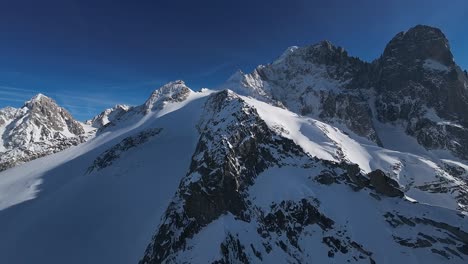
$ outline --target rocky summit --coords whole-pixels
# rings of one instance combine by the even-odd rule
[[[33,159],[63,150],[64,149],[84,142],[91,135],[85,129],[83,124],[73,118],[67,110],[61,107],[52,99],[42,94],[38,94],[23,104],[23,107],[17,109],[9,107],[0,109],[0,171]]]
[[[38,95],[18,109],[6,108],[0,110],[1,147],[0,158],[3,170],[0,174],[0,263],[247,263],[468,263],[468,76],[455,62],[447,39],[440,29],[427,26],[415,26],[407,31],[399,33],[389,42],[381,56],[372,62],[365,62],[327,41],[304,47],[290,47],[272,63],[258,66],[252,73],[237,72],[216,89],[191,90],[182,80],[170,82],[156,90],[139,106],[116,105],[83,124],[73,119],[69,113],[46,96]]]
[[[393,148],[392,144],[386,144],[382,140],[388,127],[378,129],[381,124],[389,125],[394,129],[400,129],[406,134],[416,139],[418,144],[429,150],[448,151],[461,159],[468,160],[467,138],[468,77],[456,63],[450,50],[449,42],[440,29],[419,25],[398,34],[387,45],[381,57],[370,64],[348,55],[343,48],[333,46],[330,42],[324,41],[312,46],[289,49],[275,62],[257,67],[253,73],[240,75],[227,81],[222,87],[231,88],[241,94],[253,96],[265,101],[277,101],[292,111],[299,114],[316,118],[345,127],[356,134],[367,138],[382,146]]]

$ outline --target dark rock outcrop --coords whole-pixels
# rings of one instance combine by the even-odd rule
[[[133,136],[127,137],[122,140],[117,144],[105,151],[95,159],[92,165],[88,168],[87,173],[91,173],[95,170],[100,170],[105,168],[113,164],[121,155],[129,150],[147,142],[152,138],[161,133],[162,128],[151,128],[140,132]]]
[[[468,79],[461,69],[456,65],[447,40],[445,36],[439,29],[427,26],[417,26],[405,32],[401,32],[394,37],[387,46],[383,54],[374,65],[376,74],[373,78],[373,84],[378,94],[376,102],[377,118],[383,122],[404,122],[406,131],[410,135],[414,136],[420,144],[429,149],[448,149],[461,158],[468,159],[468,131],[466,127],[468,119]]]
[[[440,29],[428,26],[418,25],[405,32],[398,33],[387,45],[381,57],[371,63],[364,62],[351,56],[342,48],[334,46],[326,40],[312,46],[290,48],[275,62],[257,67],[252,74],[237,74],[235,78],[227,82],[223,87],[270,102],[279,102],[287,108],[297,113],[314,117],[330,123],[340,123],[359,136],[365,137],[380,145],[379,133],[374,126],[375,121],[401,126],[407,134],[416,138],[419,144],[429,150],[438,149],[448,150],[460,158],[468,160],[468,79],[466,74],[455,62],[447,39]]]
[[[369,173],[368,176],[370,178],[370,182],[372,186],[374,186],[377,192],[391,197],[403,197],[404,193],[399,189],[399,184],[388,176],[381,170],[376,170]]]
[[[258,66],[251,74],[238,73],[221,87],[231,89],[238,93],[247,95],[276,104],[282,105],[290,110],[300,114],[316,117],[329,122],[339,122],[347,126],[350,130],[379,144],[379,140],[372,121],[372,113],[368,101],[370,76],[368,72],[372,69],[369,64],[349,55],[343,48],[334,46],[326,40],[311,46],[290,48],[277,60],[271,64]]]
[[[252,184],[255,177],[270,166],[282,166],[289,157],[293,157],[299,161],[309,159],[302,149],[290,140],[274,134],[258,115],[253,107],[249,106],[233,93],[228,91],[223,91],[212,95],[205,104],[205,112],[198,126],[201,135],[192,159],[189,171],[181,183],[174,199],[167,211],[163,222],[148,249],[141,263],[160,263],[182,248],[186,240],[198,232],[205,226],[224,214],[229,213],[245,221],[249,221],[247,210],[248,205],[244,199],[244,190]],[[176,233],[180,234],[175,238]]]

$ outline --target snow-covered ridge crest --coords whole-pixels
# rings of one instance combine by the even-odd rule
[[[148,119],[152,119],[160,117],[183,107],[192,101],[207,96],[214,91],[205,88],[197,92],[192,91],[182,80],[177,80],[168,83],[153,91],[146,101],[142,104],[137,106],[127,108],[126,110],[122,109],[118,109],[112,112],[108,115],[108,122],[97,130],[97,134],[118,130],[123,127],[133,126],[136,127],[143,123]],[[94,119],[102,119],[102,116],[98,116]],[[105,111],[101,115],[105,116]]]
[[[442,172],[433,175],[436,165],[419,157],[379,149],[374,145],[362,146],[337,129],[325,124],[315,123],[308,119],[251,98],[240,96],[229,90],[224,90],[212,95],[206,100],[198,127],[200,138],[187,173],[182,181],[140,263],[182,263],[186,262],[207,263],[218,261],[222,263],[253,263],[276,262],[308,263],[319,258],[325,263],[332,258],[345,262],[353,259],[357,263],[377,263],[389,255],[394,259],[402,258],[410,262],[423,259],[436,263],[437,254],[445,254],[438,248],[443,247],[447,257],[455,263],[461,263],[462,259],[457,259],[457,247],[463,248],[466,225],[454,233],[461,243],[448,245],[444,242],[438,243],[435,237],[451,237],[442,230],[451,230],[461,222],[457,215],[456,196],[463,196],[465,183],[459,184]],[[332,161],[307,146],[306,140],[333,148],[342,155],[338,160]],[[440,185],[451,190],[446,194],[435,193],[440,183],[435,184],[437,177],[441,178]],[[349,162],[374,158],[373,165],[362,162],[358,165]],[[390,246],[384,251],[370,241],[377,241]],[[321,249],[313,257],[306,252],[312,247]],[[420,249],[411,242],[424,240],[437,242],[420,242],[425,245]],[[415,256],[402,253],[417,247]],[[406,225],[412,226],[411,232],[404,232]],[[329,138],[330,144],[326,142],[320,132]],[[430,204],[435,206],[419,205],[416,201]],[[323,130],[311,131],[315,125]],[[383,170],[369,170],[380,166]],[[372,229],[370,237],[365,230]],[[386,235],[389,229],[394,235]],[[446,207],[445,211],[437,206]],[[296,125],[303,126],[296,130]],[[321,243],[326,245],[324,250]]]
[[[74,255],[74,263],[84,263],[90,255],[99,260],[115,263],[136,263],[145,256],[142,263],[156,263],[163,258],[167,263],[211,263],[215,261],[250,263],[310,263],[314,262],[361,263],[383,262],[390,257],[390,262],[421,263],[439,263],[447,258],[452,263],[465,263],[463,235],[467,232],[464,182],[443,172],[437,159],[428,160],[417,155],[387,150],[334,126],[227,90],[215,93],[205,90],[191,94],[184,101],[169,103],[161,110],[143,114],[137,111],[124,126],[119,126],[59,155],[46,157],[0,173],[0,206],[5,209],[0,213],[0,262],[29,263],[33,260],[48,263],[61,263],[66,256]],[[75,234],[77,227],[80,231],[76,238],[65,244],[63,234]],[[86,169],[97,162],[104,165],[86,174]],[[31,244],[36,245],[26,252],[19,251]],[[21,230],[36,230],[32,234]],[[454,166],[456,174],[462,170]],[[145,255],[144,249],[151,242]]]
[[[38,93],[25,103],[27,105],[29,103],[38,102],[42,100],[54,100],[41,93]]]
[[[120,104],[118,104],[111,108],[109,108],[105,110],[98,115],[91,119],[86,121],[85,123],[95,128],[100,128],[115,120],[119,119],[120,117],[131,109],[131,106]]]

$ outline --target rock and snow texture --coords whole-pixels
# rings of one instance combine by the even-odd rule
[[[443,161],[434,162],[415,155],[385,150],[369,142],[360,144],[335,128],[310,118],[300,117],[286,110],[249,98],[241,97],[230,91],[223,91],[209,96],[204,106],[202,117],[197,125],[200,135],[189,169],[168,207],[141,263],[347,263],[374,263],[402,261],[406,263],[437,263],[441,261],[460,263],[466,260],[467,234],[467,181],[444,172]],[[309,145],[317,143],[328,147],[318,151]]]
[[[377,105],[384,102],[376,87],[367,85],[375,82],[364,73],[377,67],[347,56],[343,50],[323,42],[307,48],[291,48],[273,64],[259,67],[253,74],[236,73],[228,82],[232,90],[194,92],[181,81],[171,82],[155,91],[144,104],[129,109],[99,129],[96,137],[73,148],[35,160],[0,173],[0,263],[248,263],[467,263],[468,256],[468,163],[449,153],[430,150],[406,129],[403,116],[394,121],[385,119]],[[414,118],[426,118],[437,124],[464,128],[461,113],[451,120],[438,108],[425,101],[424,112]],[[452,69],[435,55],[421,60],[418,64],[421,70],[433,74],[447,74],[433,59]],[[6,109],[3,116],[16,116],[16,109]]]
[[[145,115],[137,113],[129,113],[113,126],[109,126],[94,138],[73,148],[35,160],[0,173],[0,232],[3,236],[0,240],[0,263],[61,263],[65,260],[69,263],[136,263],[142,257],[154,231],[181,179],[187,170],[199,136],[196,127],[203,103],[209,92],[204,93],[191,93],[184,101],[168,103],[161,111],[156,110]],[[18,254],[21,247],[29,248],[26,254]],[[94,170],[87,170],[95,165]]]
[[[131,107],[126,105],[116,105],[113,107],[105,110],[90,120],[85,121],[86,124],[98,129],[108,124],[109,123],[119,119],[122,115],[129,111]]]
[[[369,138],[375,142],[380,142],[372,123],[371,109],[367,102],[367,95],[371,93],[365,88],[366,80],[365,73],[370,66],[356,58],[350,57],[344,49],[333,46],[329,41],[323,41],[318,44],[306,47],[299,47],[290,48],[277,60],[271,64],[258,66],[251,74],[236,73],[221,87],[231,89],[235,92],[278,105],[283,105],[290,110],[299,114],[319,118],[325,121],[345,125],[351,130],[362,136]]]
[[[17,109],[9,107],[0,109],[0,171],[7,169],[21,163],[46,155],[57,152],[69,147],[83,142],[90,136],[88,127],[74,119],[67,110],[58,106],[54,100],[42,94],[38,94],[25,103],[23,107]]]
[[[171,82],[165,85],[154,91],[144,104],[143,110],[147,113],[156,110],[160,110],[167,104],[173,102],[180,102],[185,100],[193,91],[185,85],[184,81],[180,80],[176,80],[178,81]]]
[[[378,74],[374,85],[377,92],[375,104],[377,118],[383,122],[398,123],[405,132],[417,139],[418,143],[428,149],[441,150],[448,150],[464,160],[468,160],[468,86],[467,88],[468,78],[456,64],[450,51],[448,41],[439,29],[423,26],[417,26],[404,33],[401,33],[394,37],[387,46],[382,56],[377,63]]]
[[[455,63],[445,36],[439,29],[426,26],[417,26],[405,32],[397,34],[389,43],[385,49],[383,55],[371,64],[349,56],[346,51],[326,41],[311,46],[290,48],[277,60],[271,64],[258,66],[251,74],[235,73],[222,87],[267,102],[278,102],[294,112],[316,118],[328,123],[344,128],[386,147],[381,140],[381,136],[387,132],[376,127],[380,123],[389,124],[416,139],[418,144],[429,150],[449,152],[464,160],[468,160],[468,77]]]

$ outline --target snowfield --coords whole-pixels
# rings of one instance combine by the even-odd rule
[[[132,114],[87,142],[60,152],[24,164],[0,173],[0,263],[7,263],[79,263],[137,263],[141,258],[187,170],[199,137],[197,127],[206,100],[214,92],[206,89],[201,92],[192,92],[183,102],[166,102],[162,108],[145,115]],[[311,156],[330,161],[356,163],[364,174],[380,168],[387,172],[405,189],[406,199],[384,198],[381,202],[372,198],[364,191],[355,192],[345,185],[322,186],[310,178],[320,173],[320,168],[311,169],[295,167],[272,168],[262,172],[248,190],[249,199],[257,207],[269,212],[272,205],[287,201],[300,201],[305,198],[320,198],[322,212],[334,220],[337,229],[346,230],[347,234],[371,251],[377,263],[394,263],[398,261],[421,263],[436,263],[442,260],[426,254],[424,250],[401,249],[399,244],[391,243],[393,233],[384,221],[377,221],[384,213],[395,209],[409,216],[428,215],[457,226],[459,216],[445,217],[453,213],[438,213],[445,210],[466,214],[466,208],[457,202],[456,193],[432,193],[416,188],[442,177],[452,185],[463,184],[440,168],[444,163],[464,164],[454,160],[441,160],[383,148],[368,140],[314,119],[300,116],[287,110],[248,97],[238,96],[248,105],[254,108],[272,131],[292,140]],[[237,232],[239,241],[258,246],[262,243],[255,230],[255,224],[240,221],[228,213],[210,224],[187,242],[187,248],[177,256],[176,262],[206,263],[221,258],[220,252],[209,246],[221,244],[228,233]],[[89,172],[89,168],[98,157],[113,146],[150,128],[160,128],[161,132],[147,141],[122,152],[109,166]],[[300,248],[312,248],[302,260],[328,262],[327,251],[320,238],[312,234],[323,232],[316,226],[308,226],[299,240]],[[277,246],[269,253],[259,248],[264,262],[271,263],[279,259],[287,259],[285,252]],[[336,264],[347,259],[346,254],[335,258]],[[411,231],[400,229],[402,235]],[[467,230],[465,219],[462,229]],[[389,256],[387,252],[400,252]]]
[[[0,240],[0,263],[31,263],[31,261],[42,263],[70,263],[136,263],[142,257],[144,249],[149,242],[152,234],[186,170],[198,138],[195,126],[206,94],[195,94],[184,102],[170,105],[161,112],[155,112],[142,118],[139,122],[102,134],[83,144],[49,156],[35,160],[0,173],[0,232],[3,236]],[[122,155],[112,166],[98,172],[87,174],[87,169],[98,155],[124,138],[150,127],[162,128],[162,132],[146,143]],[[24,247],[30,247],[27,253],[23,252]]]
[[[342,48],[325,41],[307,47],[290,47],[273,63],[259,66],[251,73],[237,72],[216,90],[204,89],[195,93],[181,80],[171,82],[154,91],[142,105],[130,107],[122,104],[106,110],[83,125],[51,99],[43,95],[35,96],[20,109],[0,108],[0,263],[16,264],[103,263],[356,263],[468,263],[468,104],[467,75],[455,63],[445,35],[437,28],[419,25],[398,34],[388,43],[381,57],[370,64],[350,55]]]

